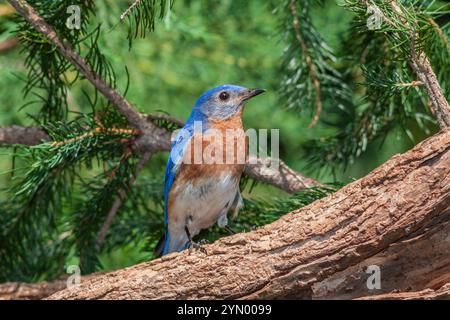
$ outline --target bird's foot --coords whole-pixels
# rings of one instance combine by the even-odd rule
[[[203,239],[198,242],[195,242],[191,240],[188,249],[189,255],[191,254],[193,250],[198,250],[205,254],[207,254],[207,252],[205,248],[202,246],[208,243],[208,240],[204,239]]]
[[[224,229],[228,231],[230,235],[233,235],[237,233],[237,232],[233,230],[233,229],[228,226],[224,226]]]

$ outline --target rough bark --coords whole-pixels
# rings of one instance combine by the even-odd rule
[[[0,300],[39,300],[47,297],[56,292],[67,288],[67,279],[61,279],[51,282],[44,282],[32,284],[31,283],[15,282],[9,282],[0,284]],[[83,276],[81,281],[87,281],[87,280],[98,276],[103,273],[95,273],[85,276]]]
[[[407,295],[422,292],[425,287],[429,290],[438,290],[450,281],[450,226],[450,221],[438,221],[431,227],[416,235],[412,235],[401,241],[392,244],[385,250],[357,264],[337,273],[313,286],[313,298],[318,299],[350,299],[359,298],[370,299],[372,295],[376,299],[383,297],[395,299],[400,299],[403,293]],[[380,266],[380,273],[381,287],[377,289],[368,289],[367,282],[370,274],[367,273],[368,266]],[[447,215],[446,219],[450,219],[450,215]]]
[[[425,232],[426,228],[449,219],[450,209],[450,132],[447,130],[424,141],[405,154],[395,156],[365,177],[346,186],[331,196],[315,202],[306,207],[292,212],[273,223],[251,232],[224,238],[204,247],[208,254],[197,251],[189,255],[185,252],[172,254],[159,259],[96,277],[82,283],[80,287],[63,290],[52,295],[50,299],[196,299],[235,298],[249,299],[262,298],[314,298],[314,288],[323,281],[348,268],[356,265],[388,248],[392,244]],[[449,272],[444,272],[444,282]],[[446,249],[441,255],[449,254]]]
[[[53,282],[45,282],[36,284],[20,283],[15,282],[0,284],[0,300],[37,300],[45,298],[52,294],[65,288],[66,288],[66,280],[60,280]]]
[[[450,300],[450,283],[447,284],[440,288],[436,290],[430,289],[426,289],[421,291],[415,292],[403,292],[383,294],[366,297],[362,297],[357,300],[442,300]]]

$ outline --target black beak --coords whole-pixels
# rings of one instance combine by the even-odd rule
[[[265,92],[267,90],[256,88],[254,89],[250,89],[244,94],[243,101],[246,101],[256,96]]]

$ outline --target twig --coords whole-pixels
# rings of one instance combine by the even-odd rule
[[[395,86],[398,87],[416,87],[423,86],[423,83],[420,81],[414,80],[414,81],[407,83],[396,83]]]
[[[437,33],[448,50],[450,51],[450,46],[446,37],[446,36],[442,30],[436,22],[432,18],[428,18],[427,21],[432,25],[434,29]]]
[[[126,11],[122,13],[120,17],[120,21],[123,22],[123,21],[131,12],[134,8],[140,4],[142,0],[135,0],[134,3],[133,3],[128,7]]]
[[[150,114],[146,116],[146,119],[153,122],[159,120],[167,121],[171,123],[176,125],[179,129],[180,128],[184,126],[184,122],[183,121],[165,114]]]
[[[121,189],[118,193],[118,195],[113,204],[100,231],[98,236],[97,243],[97,249],[100,249],[103,245],[107,234],[109,230],[113,220],[120,208],[122,207],[123,203],[127,196],[126,190]],[[150,152],[144,152],[136,166],[134,176],[130,178],[129,185],[133,185],[138,175],[142,170],[153,154]]]
[[[303,56],[304,55],[308,68],[312,83],[316,92],[315,102],[316,108],[316,112],[311,122],[308,127],[310,128],[314,127],[317,123],[320,117],[322,111],[321,90],[321,86],[319,81],[317,75],[312,59],[308,52],[308,49],[302,36],[299,30],[299,22],[297,12],[297,7],[296,0],[291,0],[290,6],[293,19],[293,26],[296,38],[300,45]]]

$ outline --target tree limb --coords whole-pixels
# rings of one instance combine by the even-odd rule
[[[42,141],[46,141],[50,139],[48,135],[42,128],[38,126],[26,127],[14,125],[9,127],[0,127],[0,145],[24,144],[25,145],[35,145],[41,143]]]
[[[396,1],[391,1],[390,3],[393,9],[398,15],[400,20],[409,26],[411,30],[411,51],[409,61],[411,67],[425,87],[431,103],[432,110],[439,123],[440,128],[443,129],[450,127],[450,106],[444,95],[427,55],[424,51],[416,52],[415,40],[417,35],[417,31],[414,26],[410,26],[405,18],[402,10]]]
[[[291,12],[293,17],[293,25],[295,36],[300,46],[303,55],[305,59],[307,64],[310,77],[313,85],[316,92],[315,102],[316,106],[316,112],[308,128],[314,127],[317,123],[320,117],[322,111],[321,88],[320,81],[318,80],[317,73],[310,54],[309,55],[308,49],[304,40],[299,30],[299,22],[297,14],[297,5],[296,0],[291,0],[290,5]]]
[[[272,167],[273,159],[269,158],[261,159],[254,156],[249,156],[249,160],[245,168],[244,174],[253,179],[271,185],[275,186],[289,193],[294,193],[304,189],[316,186],[320,186],[320,184],[315,180],[300,174],[285,164],[282,160],[278,160],[278,166]]]
[[[422,231],[428,226],[441,219],[448,220],[450,212],[450,130],[446,130],[422,142],[405,154],[395,156],[363,178],[347,185],[332,195],[285,215],[277,221],[251,232],[223,238],[205,247],[207,255],[199,251],[189,255],[185,252],[171,254],[158,259],[104,275],[82,283],[80,287],[61,291],[51,296],[50,299],[211,299],[223,298],[234,299],[312,298],[314,285],[345,269],[357,264],[386,249],[392,244]]]

